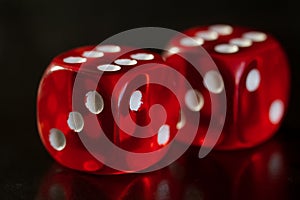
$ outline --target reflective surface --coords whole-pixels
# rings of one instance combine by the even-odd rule
[[[300,192],[296,189],[300,187],[299,176],[299,156],[296,156],[299,142],[285,139],[283,132],[278,134],[275,138],[256,148],[241,151],[213,152],[207,157],[203,159],[197,159],[198,148],[192,148],[176,162],[170,166],[161,170],[150,173],[140,174],[115,175],[111,176],[90,175],[64,168],[47,157],[47,152],[40,152],[41,158],[31,163],[27,162],[24,163],[24,168],[13,175],[6,174],[1,188],[4,189],[3,197],[21,197],[27,199],[143,199],[156,199],[160,200],[171,199],[294,199]]]
[[[193,148],[188,151],[181,159],[164,169],[151,173],[140,175],[104,176],[90,176],[66,169],[56,164],[52,166],[43,178],[37,194],[37,199],[59,199],[90,198],[113,199],[268,199],[285,199],[289,194],[289,173],[287,155],[282,144],[275,139],[255,149],[237,152],[213,152],[206,158],[201,160],[197,158],[197,149]]]

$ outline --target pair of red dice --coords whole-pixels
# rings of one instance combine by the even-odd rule
[[[279,127],[287,107],[289,94],[290,80],[289,68],[285,54],[281,46],[271,35],[246,28],[223,25],[214,25],[194,28],[182,32],[187,36],[171,38],[166,51],[163,56],[148,50],[115,45],[103,45],[82,47],[63,53],[55,58],[47,69],[41,81],[38,93],[37,106],[38,128],[44,145],[49,152],[59,163],[70,168],[97,174],[113,174],[133,172],[124,170],[116,170],[105,163],[107,156],[114,157],[117,151],[108,148],[103,141],[110,141],[112,145],[120,149],[137,154],[159,151],[175,140],[178,130],[184,130],[179,142],[186,143],[191,142],[187,138],[191,138],[188,127],[193,127],[197,132],[192,144],[223,150],[229,150],[252,147],[265,141],[271,137]],[[208,131],[212,119],[215,123],[222,122],[223,130],[215,146],[211,139]],[[131,157],[124,153],[121,162],[129,166],[139,166]],[[185,57],[192,57],[194,61],[198,62],[204,76],[200,75]],[[165,153],[160,153],[150,159],[146,166],[154,165],[162,159]],[[191,113],[200,114],[202,120],[191,121]],[[199,46],[204,48],[210,57],[199,55]],[[166,83],[177,92],[171,90],[163,85],[156,84],[160,81]],[[191,88],[184,87],[182,76],[188,81]],[[217,65],[217,70],[211,69],[209,59]],[[218,115],[218,110],[223,110],[224,103],[227,109],[225,113]],[[180,72],[181,76],[171,73],[167,68]],[[164,112],[157,108],[157,103],[164,108]],[[136,70],[141,66],[146,66],[146,70]],[[133,86],[136,82],[142,84],[138,87]],[[127,77],[126,81],[122,81],[123,76]],[[225,103],[222,95],[228,99]]]

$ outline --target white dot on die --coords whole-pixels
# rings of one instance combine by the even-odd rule
[[[145,53],[136,53],[138,54],[133,54],[130,56],[132,59],[141,60],[152,60],[154,59],[154,55],[153,54]]]
[[[267,39],[267,35],[265,33],[254,31],[250,31],[252,32],[248,32],[243,34],[243,38],[249,39],[255,42],[261,42],[266,40]]]
[[[216,45],[215,48],[214,48],[216,52],[220,53],[229,54],[238,52],[239,49],[238,46],[230,44],[218,44],[220,45]]]
[[[77,112],[73,111],[75,112],[70,112],[69,115],[67,122],[68,125],[70,129],[76,132],[81,132],[84,126],[84,120],[82,116],[79,112]]]
[[[201,38],[207,41],[212,41],[217,39],[218,37],[218,33],[215,31],[208,30],[206,31],[200,31],[196,33],[196,36]]]
[[[186,122],[186,118],[183,111],[181,109],[180,114],[180,119],[176,125],[176,127],[178,130],[181,129],[185,126]]]
[[[165,124],[166,125],[162,125],[159,129],[158,132],[157,141],[159,145],[164,145],[169,141],[170,135],[170,126]]]
[[[104,55],[104,53],[103,52],[95,51],[85,51],[85,53],[84,51],[82,55],[83,57],[92,58],[97,58],[105,56]]]
[[[96,91],[89,91],[86,95],[86,99],[85,104],[86,108],[92,113],[94,114],[98,114],[103,111],[104,106],[104,102],[102,96]]]
[[[169,54],[172,55],[170,54],[175,54],[181,51],[180,50],[178,47],[171,47],[168,51]]]
[[[105,65],[101,65],[97,66],[97,69],[101,71],[118,71],[122,68],[120,66],[111,64],[103,64]]]
[[[130,66],[131,65],[136,65],[137,63],[137,61],[136,60],[126,59],[118,59],[114,61],[115,64],[122,65]]]
[[[224,85],[222,77],[217,71],[211,70],[205,74],[203,82],[204,82],[204,86],[211,92],[217,94],[222,92],[224,88]]]
[[[269,118],[271,122],[271,123],[275,124],[279,123],[283,116],[284,112],[284,103],[280,100],[276,100],[274,101],[273,101],[270,107],[269,112]]]
[[[202,45],[204,41],[203,40],[202,38],[198,38],[184,37],[186,38],[182,38],[180,41],[180,43],[182,46],[191,47],[198,46]]]
[[[129,104],[130,110],[134,111],[138,111],[138,110],[141,106],[143,102],[141,101],[142,97],[142,95],[141,91],[137,90],[138,91],[134,91],[131,96],[130,99]]]
[[[215,24],[217,25],[213,25],[209,27],[209,29],[216,32],[221,35],[229,35],[233,32],[233,28],[231,26],[223,24]]]
[[[50,133],[49,136],[49,140],[50,144],[55,150],[60,151],[64,149],[66,145],[66,139],[64,134],[59,130],[55,128],[53,128],[48,132]]]
[[[246,87],[249,92],[253,92],[253,91],[257,90],[258,86],[259,87],[261,79],[260,74],[260,72],[256,69],[252,69],[248,74],[246,80]]]
[[[188,108],[192,111],[200,111],[204,104],[204,100],[203,96],[200,92],[196,90],[190,89],[190,91],[189,89],[185,95],[185,103]]]
[[[127,82],[122,88],[119,95],[118,100],[118,106],[119,108],[122,100],[128,84]]]
[[[86,58],[78,57],[71,57],[73,56],[65,58],[62,60],[66,63],[73,64],[79,63],[83,63],[87,61],[87,59]]]
[[[50,70],[52,72],[60,70],[64,70],[65,68],[64,67],[55,65],[56,66],[51,67]]]
[[[248,47],[252,45],[252,41],[250,39],[244,38],[233,38],[235,39],[231,39],[229,42],[230,44],[235,45],[239,47]]]
[[[99,51],[105,52],[108,53],[113,53],[120,52],[121,50],[121,48],[119,46],[115,45],[100,45],[102,46],[98,46],[95,48]]]

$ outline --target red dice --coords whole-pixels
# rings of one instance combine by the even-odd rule
[[[179,113],[179,104],[173,93],[162,86],[150,83],[154,79],[163,81],[167,75],[173,80],[172,75],[164,73],[164,62],[160,55],[144,50],[134,50],[130,48],[113,45],[103,45],[98,47],[91,46],[78,48],[62,54],[53,59],[46,71],[41,81],[38,93],[37,106],[38,113],[37,117],[40,136],[47,150],[59,163],[70,168],[100,174],[110,174],[141,170],[157,163],[164,155],[166,151],[162,151],[149,159],[142,162],[131,158],[132,154],[155,152],[165,147],[173,138],[177,131],[175,127],[178,121]],[[123,171],[104,164],[115,161],[125,165]],[[165,112],[154,106],[158,104],[164,108]],[[142,129],[149,124],[152,129]],[[109,145],[116,147],[115,152],[111,149]],[[121,81],[125,73],[127,78]],[[117,153],[119,149],[123,149],[122,153]],[[135,87],[134,83],[141,84]],[[125,151],[132,152],[126,155]],[[120,82],[119,87],[115,86]]]
[[[198,95],[198,100],[191,103],[187,95],[186,108],[182,108],[183,116],[185,110],[193,110],[201,114],[198,132],[194,142],[197,145],[202,145],[205,140],[209,139],[206,134],[210,121],[214,119],[217,124],[222,117],[226,117],[224,128],[217,144],[216,148],[221,149],[234,149],[251,147],[265,141],[272,136],[279,127],[287,107],[290,84],[290,78],[289,69],[286,57],[281,46],[271,35],[246,28],[238,27],[232,27],[228,25],[211,25],[213,26],[198,27],[183,31],[188,37],[177,37],[172,39],[168,47],[170,52],[165,53],[166,62],[185,75],[192,85]],[[227,101],[226,105],[227,107],[226,116],[216,116],[212,117],[215,113],[211,113],[211,106],[218,106],[224,103],[219,99],[219,95],[226,93]],[[218,71],[211,70],[207,63],[209,58],[199,55],[199,46],[201,46],[206,50],[218,67]],[[202,76],[182,57],[192,57],[194,61],[199,64],[204,72],[204,76]],[[211,101],[220,103],[212,105]],[[189,123],[187,119],[185,123]]]
[[[288,63],[282,47],[271,35],[246,28],[223,25],[213,25],[189,29],[169,41],[168,49],[163,56],[147,50],[124,46],[104,45],[81,47],[61,54],[54,59],[46,70],[39,87],[37,102],[37,117],[40,136],[47,150],[59,163],[70,168],[97,174],[114,174],[144,171],[151,168],[158,169],[169,164],[181,155],[191,143],[204,147],[200,149],[199,156],[203,157],[213,148],[228,150],[252,147],[269,139],[278,129],[287,108],[290,84],[290,77]]]

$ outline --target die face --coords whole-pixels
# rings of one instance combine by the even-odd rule
[[[152,76],[147,71],[157,74],[163,78],[166,74],[161,73],[161,65],[165,64],[160,55],[144,50],[136,50],[125,53],[130,48],[111,45],[112,46],[83,47],[64,53],[53,59],[42,79],[39,89],[37,103],[38,117],[38,126],[42,140],[47,150],[59,163],[70,168],[100,174],[112,174],[125,173],[106,166],[95,157],[105,159],[103,153],[97,147],[97,142],[106,137],[115,145],[130,152],[141,153],[153,152],[162,148],[170,142],[177,131],[175,127],[178,120],[179,106],[174,94],[163,87],[155,84],[151,84]],[[149,111],[154,104],[159,104],[163,106],[167,113],[165,124],[148,131],[151,137],[145,138],[135,137],[136,127],[128,125],[129,120],[141,126],[150,124]],[[150,66],[143,74],[127,73],[128,71],[146,64]],[[127,78],[128,82],[114,92],[116,84],[125,74],[129,74]],[[87,149],[81,138],[89,141],[94,145],[90,153]],[[74,101],[74,88],[76,84],[81,86],[76,96],[79,103]],[[144,84],[136,89],[132,86],[135,81],[139,81]],[[105,135],[95,131],[100,125]],[[112,104],[116,107],[118,114],[113,115]],[[157,157],[151,164],[158,162],[162,157]],[[126,127],[130,134],[121,128]],[[99,80],[99,72],[103,73]]]
[[[260,143],[271,137],[278,128],[287,106],[289,93],[289,72],[287,60],[281,47],[277,41],[270,35],[252,30],[247,28],[233,27],[226,25],[216,25],[218,26],[200,27],[193,28],[183,32],[188,36],[194,38],[194,42],[183,42],[185,38],[176,38],[171,41],[168,47],[170,51],[165,54],[166,61],[176,69],[187,76],[193,87],[201,93],[203,97],[204,105],[200,111],[201,117],[198,133],[194,141],[195,145],[202,145],[204,139],[206,135],[209,122],[212,118],[211,108],[212,102],[218,102],[212,106],[223,105],[218,96],[222,91],[218,95],[215,91],[207,91],[210,89],[205,86],[205,76],[201,77],[186,61],[178,56],[176,52],[193,58],[201,67],[204,75],[211,69],[209,68],[207,58],[200,56],[198,47],[202,46],[208,53],[216,64],[222,79],[226,93],[227,101],[227,112],[224,127],[216,148],[221,149],[233,149],[250,147]],[[212,96],[207,95],[208,92]]]
[[[219,53],[215,50],[211,53],[212,57],[218,65],[221,72],[227,71],[234,76],[232,77],[224,75],[224,79],[227,97],[227,120],[224,129],[224,133],[226,138],[218,148],[224,149],[250,147],[263,142],[270,138],[279,127],[282,118],[286,109],[288,103],[289,89],[289,70],[287,60],[282,49],[276,40],[271,35],[267,35],[263,41],[254,41],[250,47],[240,47],[238,52],[228,55]],[[242,30],[240,34],[243,35],[253,32],[249,30]],[[235,147],[231,147],[232,141],[236,141]],[[272,108],[274,102],[276,109]],[[283,80],[279,83],[278,79]],[[271,119],[276,117],[276,120]]]
[[[80,170],[89,170],[88,163],[94,163],[95,167],[101,167],[102,163],[97,162],[82,146],[80,139],[76,133],[69,128],[68,123],[69,114],[72,110],[72,84],[77,73],[63,68],[62,69],[48,73],[46,71],[46,75],[42,81],[39,89],[38,102],[38,125],[41,138],[46,148],[49,152],[59,163]],[[51,65],[49,68],[54,69]],[[74,158],[76,154],[76,159]]]
[[[240,122],[243,122],[241,127],[244,134],[241,135],[242,142],[252,141],[258,143],[267,139],[272,136],[274,132],[278,129],[288,105],[290,84],[290,75],[287,60],[280,46],[276,42],[273,47],[262,52],[256,57],[254,62],[248,66],[240,80],[240,94],[238,110],[239,110],[239,118]],[[254,133],[259,133],[261,138],[256,137]],[[253,109],[257,109],[258,112],[253,112]]]

